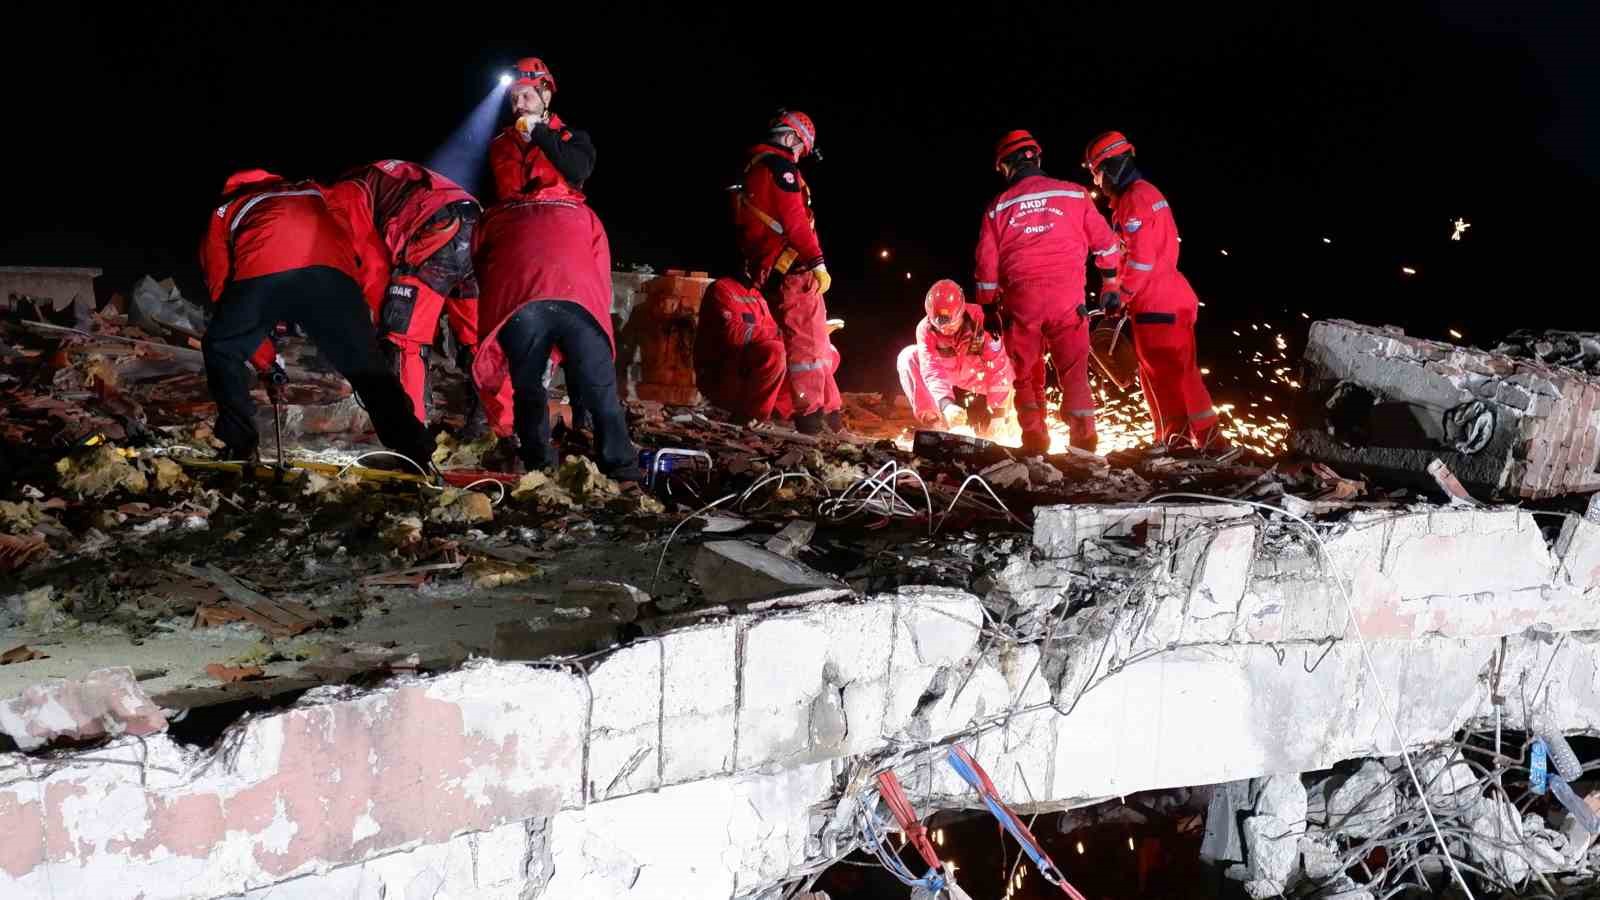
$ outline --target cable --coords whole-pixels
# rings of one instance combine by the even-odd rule
[[[421,484],[428,489],[442,492],[444,488],[431,482],[432,475],[412,458],[403,454],[387,450],[375,450],[365,452],[357,456],[337,473],[335,477],[342,477],[352,468],[360,465],[362,460],[375,456],[389,456],[398,458],[403,460],[412,466],[424,480]]]
[[[673,528],[665,542],[652,579],[650,592],[653,596],[656,592],[657,583],[670,545],[675,536],[682,527],[690,521],[729,500],[733,499],[740,495],[734,494],[729,494],[697,510],[684,518]]]
[[[471,482],[460,489],[463,490],[470,490],[481,484],[493,484],[498,488],[499,492],[498,497],[491,503],[497,507],[502,504],[507,496],[508,492],[504,483],[498,479],[490,478],[484,478]]]
[[[1397,741],[1409,775],[1417,791],[1428,821],[1453,874],[1466,896],[1467,900],[1476,900],[1448,848],[1414,766],[1412,757],[1381,683],[1381,677],[1373,660],[1364,635],[1354,614],[1352,600],[1341,573],[1334,562],[1323,538],[1309,521],[1278,507],[1253,501],[1217,497],[1196,493],[1178,492],[1158,495],[1149,499],[1146,503],[1155,503],[1165,499],[1190,499],[1221,502],[1262,509],[1283,515],[1304,527],[1314,540],[1324,561],[1331,570],[1343,600],[1349,626],[1354,633],[1381,709]]]
[[[975,473],[967,477],[958,490],[950,505],[940,519],[938,527],[942,528],[943,523],[953,511],[966,488],[975,481],[983,487],[1012,521],[1024,527],[1028,527],[1028,524],[1013,514],[988,483],[981,475]]]

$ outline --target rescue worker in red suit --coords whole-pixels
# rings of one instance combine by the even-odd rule
[[[530,57],[518,61],[508,93],[514,121],[490,142],[489,161],[498,200],[504,200],[562,182],[575,189],[580,189],[593,172],[596,151],[587,132],[569,128],[549,109],[557,83],[541,59]]]
[[[1062,393],[1061,417],[1068,427],[1072,447],[1092,452],[1097,445],[1094,417],[1095,407],[1088,384],[1089,332],[1085,299],[1086,259],[1092,252],[1103,279],[1113,278],[1118,262],[1118,241],[1083,186],[1046,176],[1041,170],[1042,149],[1028,132],[1017,130],[1006,134],[996,146],[995,165],[1008,184],[984,212],[976,252],[977,302],[985,306],[998,303],[1006,349],[1014,369],[1018,420],[1023,432],[1022,448],[1029,453],[1045,453],[1050,445],[1046,418],[1044,353],[1050,355]]]
[[[412,400],[415,416],[426,424],[429,417],[429,358],[441,313],[446,311],[459,347],[456,363],[460,371],[469,373],[477,341],[477,285],[471,261],[472,236],[481,212],[475,199],[451,180],[413,162],[386,160],[352,169],[326,190],[329,205],[349,227],[360,260],[364,295],[374,314],[386,359]],[[474,390],[469,392],[468,430],[481,430],[483,415]]]
[[[592,416],[600,469],[611,478],[635,482],[643,479],[617,391],[611,318],[611,264],[608,238],[598,217],[584,204],[582,196],[564,184],[554,184],[487,210],[475,238],[474,263],[480,282],[480,325],[484,335],[473,367],[480,390],[510,401],[523,464],[534,470],[556,465],[544,377],[552,352],[560,350],[569,393]]]
[[[1197,295],[1178,269],[1179,245],[1177,228],[1167,199],[1136,169],[1133,145],[1119,132],[1108,132],[1089,143],[1084,163],[1096,183],[1112,201],[1114,229],[1119,233],[1124,249],[1118,287],[1120,303],[1131,316],[1134,341],[1140,365],[1140,382],[1154,426],[1156,442],[1163,446],[1189,444],[1202,451],[1218,440],[1217,415],[1199,370],[1194,332],[1198,307]],[[1115,312],[1108,298],[1107,313]]]
[[[787,407],[786,351],[778,326],[763,295],[743,278],[723,277],[712,283],[701,303],[695,345],[696,386],[711,404],[728,411],[740,422],[766,421],[782,406]]]
[[[785,348],[787,379],[795,427],[806,435],[843,430],[842,403],[835,380],[824,296],[831,283],[815,228],[810,191],[800,171],[799,160],[816,153],[816,132],[810,117],[798,112],[782,112],[771,124],[768,139],[748,150],[741,185],[735,189],[734,214],[738,246],[750,281],[759,287],[774,308]]]
[[[228,459],[253,459],[260,444],[251,396],[252,362],[260,372],[273,355],[268,336],[280,321],[297,324],[355,390],[382,443],[426,468],[434,445],[395,377],[385,368],[357,277],[356,257],[348,233],[328,207],[322,189],[310,181],[289,182],[277,175],[258,169],[238,172],[226,180],[220,204],[213,211],[199,257],[210,294],[217,307],[202,342],[208,385],[219,410],[214,435],[225,444]]]
[[[1012,389],[1013,371],[1002,341],[985,330],[983,307],[967,303],[958,283],[947,279],[936,282],[925,295],[925,315],[916,328],[916,343],[903,349],[896,362],[901,384],[917,420],[924,426],[945,428],[968,423],[969,418],[977,436],[986,436],[993,417],[1001,412]],[[961,403],[965,394],[969,405]]]

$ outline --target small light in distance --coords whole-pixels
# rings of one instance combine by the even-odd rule
[[[1201,368],[1199,372],[1203,375],[1208,375],[1211,373],[1209,368]]]
[[[1331,245],[1332,241],[1330,237],[1323,236],[1322,241],[1324,244]]]
[[[1464,338],[1462,333],[1454,329],[1450,329],[1449,332],[1452,338],[1459,340]]]
[[[1404,274],[1409,276],[1417,274],[1417,270],[1408,266],[1404,266],[1401,270]]]
[[[1085,852],[1084,844],[1079,840],[1076,844],[1076,849],[1078,854],[1083,855]]]
[[[1136,849],[1134,839],[1131,835],[1128,839],[1128,844],[1130,851],[1134,851]]]
[[[907,280],[911,280],[913,276],[911,272],[907,272],[906,271],[905,276]]]
[[[888,259],[890,255],[889,250],[883,249],[879,254],[881,259]]]
[[[512,83],[513,79],[511,75],[507,73],[502,73],[499,77],[498,82],[501,87],[509,86]]]
[[[1460,241],[1465,231],[1471,227],[1472,224],[1461,218],[1456,218],[1453,223],[1453,231],[1450,240],[1455,241]]]
[[[1226,256],[1224,257],[1229,256],[1229,252],[1225,249],[1221,249],[1220,251],[1221,255]]]

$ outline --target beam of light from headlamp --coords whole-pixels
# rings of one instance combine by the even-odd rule
[[[504,103],[510,76],[502,74],[497,84],[429,158],[427,166],[449,178],[476,195],[486,162],[488,146],[494,134],[500,108]]]

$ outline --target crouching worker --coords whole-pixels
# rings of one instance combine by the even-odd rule
[[[724,277],[711,284],[700,307],[695,348],[696,386],[710,403],[731,413],[737,422],[763,421],[788,412],[785,347],[778,324],[761,292],[742,278]]]
[[[959,285],[948,279],[936,282],[925,296],[925,316],[916,328],[917,343],[902,349],[897,361],[900,382],[918,422],[925,427],[946,428],[970,422],[977,436],[987,436],[992,418],[1000,413],[1012,389],[1013,371],[1002,341],[984,330],[982,306],[967,304]]]
[[[395,376],[385,366],[357,277],[355,254],[347,232],[329,210],[321,190],[311,181],[288,182],[279,176],[258,169],[238,172],[226,180],[221,203],[214,209],[201,250],[201,266],[216,309],[202,343],[208,386],[219,411],[214,433],[225,445],[227,459],[254,460],[260,438],[254,422],[255,405],[250,392],[256,374],[270,366],[272,351],[268,336],[280,320],[298,324],[354,389],[382,444],[427,468],[434,445]],[[406,467],[398,461],[384,468]]]
[[[472,371],[482,392],[496,395],[494,406],[504,406],[509,398],[523,463],[530,469],[550,468],[559,460],[550,442],[551,426],[544,377],[552,352],[559,351],[572,401],[592,416],[601,471],[614,479],[639,482],[643,478],[618,395],[614,363],[615,348],[611,325],[611,263],[607,236],[601,223],[576,191],[556,183],[487,210],[475,236],[474,265],[480,284],[480,330],[483,335]]]

